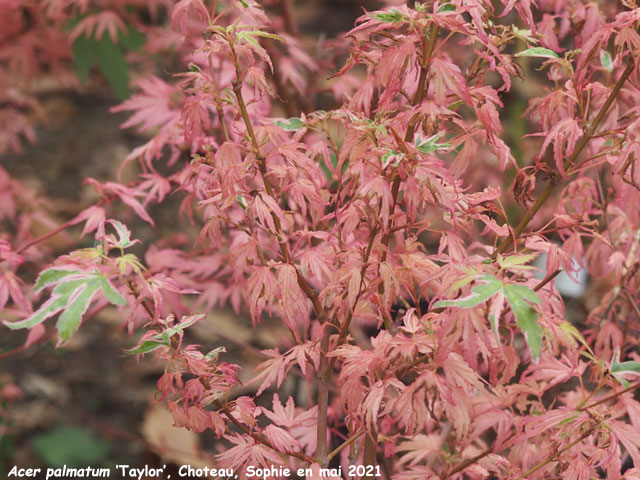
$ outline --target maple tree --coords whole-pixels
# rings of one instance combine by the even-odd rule
[[[145,332],[130,354],[153,354],[167,366],[157,385],[177,424],[198,432],[210,430],[227,446],[216,457],[217,466],[244,473],[249,466],[317,469],[339,465],[379,465],[381,477],[399,479],[640,479],[640,403],[635,399],[640,363],[638,353],[639,311],[640,171],[636,169],[640,127],[638,59],[640,10],[634,2],[520,1],[387,2],[385,9],[365,13],[344,37],[332,39],[312,57],[303,47],[288,1],[75,1],[49,0],[45,8],[9,1],[2,41],[4,96],[0,114],[4,126],[0,148],[19,150],[21,139],[35,136],[24,112],[38,108],[37,97],[22,95],[15,78],[64,67],[85,81],[96,61],[115,93],[125,98],[113,111],[132,113],[123,128],[136,127],[151,137],[125,159],[139,164],[139,178],[129,183],[88,179],[103,200],[42,237],[32,238],[28,226],[33,216],[46,217],[46,209],[32,208],[30,192],[0,169],[0,215],[14,226],[0,237],[0,308],[17,319],[5,322],[10,329],[29,329],[28,345],[43,337],[53,316],[59,345],[64,345],[85,320],[107,305],[116,305],[127,317],[128,327]],[[225,361],[223,345],[197,346],[188,342],[184,332],[213,308],[226,305],[249,314],[256,329],[268,317],[281,321],[291,336],[266,352],[253,378],[254,394],[236,396],[238,366]],[[155,224],[147,206],[162,203],[172,194],[181,198],[180,215],[199,230],[198,238],[161,239],[141,258],[127,250],[136,243],[131,228],[111,216],[113,202],[123,202],[144,222]],[[572,323],[566,319],[564,300],[553,283],[559,272],[580,269],[588,271],[597,295],[590,299],[588,315]],[[43,240],[78,223],[97,244],[49,259]],[[521,138],[509,138],[504,125],[515,121],[506,108],[518,95],[528,101]],[[184,70],[164,79],[153,68],[153,53],[170,49]],[[304,385],[302,398],[282,398],[274,391],[293,375]],[[136,93],[129,97],[128,61],[141,67]],[[40,267],[34,286],[19,279],[25,262]],[[27,9],[34,10],[31,26],[14,21]],[[315,108],[330,93],[336,108]],[[28,47],[37,53],[32,64],[22,64]],[[546,255],[542,276],[532,262]],[[375,472],[356,471],[354,477],[370,478]],[[196,298],[195,308],[185,306],[184,297]]]

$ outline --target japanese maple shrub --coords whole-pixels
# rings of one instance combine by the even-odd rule
[[[41,335],[48,319],[59,314],[56,325],[60,346],[74,334],[90,311],[112,303],[128,314],[129,327],[146,331],[131,354],[155,354],[167,366],[157,385],[177,424],[199,432],[210,429],[223,441],[215,463],[245,476],[248,466],[312,470],[342,464],[343,475],[399,479],[640,479],[640,469],[622,467],[630,460],[640,468],[640,404],[635,398],[638,379],[640,196],[640,120],[638,67],[640,9],[633,2],[519,1],[388,2],[384,10],[365,13],[346,37],[327,41],[314,57],[303,51],[289,0],[266,2],[273,21],[255,0],[217,1],[184,0],[168,6],[182,72],[169,81],[150,74],[137,80],[139,92],[113,109],[133,113],[123,127],[137,127],[151,136],[126,159],[140,164],[139,179],[128,184],[90,180],[103,199],[68,223],[85,223],[84,234],[95,234],[96,247],[71,252],[43,268],[33,290],[43,298],[32,311],[33,295],[21,295],[13,275],[22,250],[19,242],[2,241],[4,279],[0,286],[0,307],[8,303],[8,293],[24,318],[7,324],[12,329],[28,328]],[[291,336],[265,355],[251,382],[256,387],[251,395],[234,395],[239,365],[226,363],[222,345],[197,346],[187,342],[186,329],[222,304],[249,313],[256,328],[268,317],[281,321]],[[197,238],[161,239],[140,259],[128,250],[135,242],[129,228],[110,214],[109,204],[122,200],[145,222],[155,223],[147,208],[174,193],[182,199],[181,216],[200,230]],[[588,314],[570,323],[553,279],[563,270],[572,271],[587,269],[594,294],[584,300]],[[305,387],[301,396],[283,398],[273,391],[292,375]],[[330,110],[314,110],[329,91],[342,106]],[[542,276],[531,262],[546,254]],[[336,58],[343,66],[325,80]],[[185,307],[183,296],[198,298],[195,306]],[[526,99],[526,111],[510,108]]]

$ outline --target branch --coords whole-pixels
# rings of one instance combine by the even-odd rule
[[[72,219],[64,223],[58,227],[30,241],[17,249],[15,253],[19,254],[23,252],[29,248],[45,241],[70,227],[75,225],[83,221],[76,216]],[[99,206],[105,203],[105,199],[100,199],[94,206]]]
[[[576,439],[566,446],[560,450],[554,451],[544,460],[517,477],[515,480],[522,480],[526,478],[530,475],[534,473],[553,461],[557,461],[561,454],[562,454],[569,450],[574,446],[582,441],[591,435],[601,426],[602,422],[598,422],[598,423],[590,428]]]
[[[282,455],[294,457],[307,462],[311,464],[318,463],[316,459],[304,453],[298,452],[283,452],[279,450],[263,435],[252,431],[247,427],[237,420],[229,409],[227,405],[223,405],[218,402],[214,403],[232,423],[244,433],[252,438],[257,442],[269,448]]]
[[[586,130],[570,156],[563,164],[563,168],[565,171],[572,167],[577,158],[590,140],[594,135],[595,131],[601,122],[626,81],[635,67],[635,62],[632,56],[630,56],[626,68],[614,87],[603,105],[591,124]],[[560,183],[557,173],[532,207],[513,230],[513,235],[504,239],[494,251],[492,257],[496,258],[498,253],[503,253],[515,242],[526,227],[548,199],[555,188]]]
[[[604,397],[585,406],[578,407],[576,410],[579,411],[585,411],[601,404],[617,398],[625,393],[636,389],[640,387],[640,382],[637,382],[618,392],[614,392]]]
[[[229,40],[229,43],[236,72],[236,78],[232,83],[233,90],[236,96],[239,110],[245,125],[265,188],[266,193],[275,200],[276,200],[268,175],[265,158],[261,153],[257,139],[248,112],[241,90],[242,88],[242,76],[239,63],[233,42]],[[284,235],[280,220],[272,211],[272,215],[279,245],[285,263],[292,265],[296,272],[297,280],[298,284],[305,294],[311,301],[317,316],[321,322],[325,319],[325,314],[320,302],[317,294],[299,271],[293,264]]]

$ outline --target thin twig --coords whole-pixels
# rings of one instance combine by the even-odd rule
[[[546,459],[531,468],[522,474],[518,476],[515,480],[520,480],[524,479],[542,468],[548,464],[555,461],[564,453],[593,434],[601,425],[602,422],[598,422],[598,423],[589,429],[569,444],[563,448],[557,451],[552,452]]]
[[[569,158],[562,164],[565,171],[573,166],[578,157],[595,133],[595,131],[601,122],[626,81],[635,67],[635,62],[632,56],[628,60],[627,66],[623,73],[617,82],[603,105],[591,124],[585,131]],[[494,251],[493,258],[497,257],[497,253],[504,253],[518,238],[536,214],[542,207],[548,199],[555,188],[561,181],[557,174],[546,187],[538,199],[513,230],[513,235],[505,238]]]
[[[264,435],[254,432],[235,418],[227,405],[224,405],[219,402],[215,402],[214,404],[236,427],[259,443],[269,448],[282,455],[294,457],[312,464],[318,462],[315,458],[301,452],[283,452],[276,448]]]

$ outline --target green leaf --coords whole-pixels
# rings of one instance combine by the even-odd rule
[[[59,295],[55,298],[53,297],[30,316],[23,320],[15,322],[10,322],[4,321],[3,323],[9,328],[13,330],[22,329],[29,329],[43,322],[61,310],[68,303],[68,297]]]
[[[382,22],[387,23],[392,23],[401,22],[408,19],[407,17],[397,10],[393,9],[387,12],[380,12],[373,15],[374,18]]]
[[[610,367],[610,371],[615,378],[626,388],[630,387],[630,382],[623,378],[622,374],[627,373],[640,373],[640,363],[635,361],[619,362],[620,353],[619,349],[616,349],[613,360]]]
[[[111,304],[115,305],[126,306],[127,302],[118,292],[109,281],[106,277],[102,276],[100,279],[100,287],[104,295]]]
[[[454,300],[449,300],[439,301],[434,304],[435,309],[436,308],[453,306],[463,308],[471,308],[483,303],[493,296],[502,289],[503,285],[501,281],[497,278],[486,273],[477,280],[484,282],[485,283],[474,286],[471,291],[471,294],[465,297]]]
[[[118,44],[128,50],[132,51],[136,50],[140,48],[145,44],[146,40],[144,34],[130,26],[128,26],[126,33],[120,30],[118,33]]]
[[[100,288],[100,277],[96,277],[86,282],[73,292],[70,298],[65,310],[60,316],[57,322],[56,326],[59,338],[65,344],[77,330],[82,322],[82,318],[88,307],[91,301]]]
[[[38,280],[40,287],[58,282],[54,288],[49,299],[36,311],[26,319],[16,322],[3,322],[12,330],[18,329],[31,328],[62,311],[56,325],[61,343],[68,341],[81,324],[83,316],[97,292],[101,290],[109,302],[118,305],[125,305],[126,301],[115,289],[104,275],[97,272],[86,273],[75,270],[71,271],[50,269],[41,274]],[[73,277],[64,281],[69,276]]]
[[[148,339],[143,341],[137,346],[131,349],[126,350],[126,353],[131,354],[143,354],[148,353],[157,349],[161,347],[170,346],[170,342],[167,342],[158,335],[158,339]]]
[[[578,341],[582,345],[584,346],[589,353],[591,359],[596,362],[602,362],[596,359],[594,353],[587,342],[577,328],[566,320],[561,323],[560,328],[566,335]]]
[[[611,72],[613,69],[613,65],[612,58],[609,52],[605,50],[601,50],[600,53],[600,60],[603,67],[607,72]]]
[[[73,44],[73,60],[76,73],[81,83],[85,83],[94,64],[96,59],[96,44],[95,40],[88,38],[84,35],[80,35],[75,40]]]
[[[553,51],[549,49],[541,47],[533,47],[528,49],[521,52],[515,54],[516,57],[532,57],[553,58],[559,58],[559,56]]]
[[[395,159],[394,166],[398,166],[404,157],[405,156],[401,153],[391,149],[386,153],[382,157],[381,162],[382,160],[382,166],[383,168],[387,167],[390,162]]]
[[[126,99],[129,95],[129,79],[128,68],[123,53],[112,41],[108,34],[104,34],[100,40],[96,44],[96,50],[98,62],[102,72],[111,88],[117,97],[121,99]]]
[[[252,31],[248,31],[242,32],[253,37],[254,36],[262,37],[276,40],[280,41],[285,42],[284,38],[278,35],[259,30],[250,30]]]
[[[239,206],[241,206],[242,209],[244,209],[248,208],[248,205],[246,200],[243,195],[239,195],[236,195],[236,200]]]
[[[499,265],[502,269],[531,269],[534,267],[523,265],[529,262],[539,255],[536,253],[531,254],[523,255],[512,255],[504,258],[500,253],[496,259]]]
[[[48,269],[40,273],[34,287],[34,291],[37,292],[47,285],[54,283],[58,283],[62,279],[67,276],[75,274],[78,275],[82,273],[77,270],[61,270],[51,268],[53,269]]]
[[[131,267],[134,272],[139,273],[146,269],[145,268],[140,261],[136,255],[129,253],[116,258],[116,264],[118,265],[120,272],[124,275],[127,269],[127,267]]]
[[[285,130],[291,131],[295,131],[305,126],[304,122],[298,118],[290,118],[287,122],[279,121],[275,122],[275,125],[279,126]]]
[[[127,248],[135,244],[137,240],[135,242],[131,240],[131,232],[122,222],[115,220],[108,221],[114,226],[118,235],[118,240],[116,246],[120,248]]]
[[[416,146],[420,152],[429,154],[439,150],[444,150],[452,147],[452,145],[448,143],[436,143],[437,140],[444,135],[444,131],[437,134],[423,141],[418,135]]]
[[[141,354],[148,353],[162,347],[171,345],[171,339],[174,335],[179,334],[181,335],[183,330],[189,327],[204,318],[205,314],[194,314],[184,318],[181,322],[166,330],[149,337],[141,341],[139,345],[124,351],[129,354]]]
[[[110,447],[107,443],[99,439],[83,428],[68,426],[64,426],[35,436],[32,444],[35,454],[47,465],[53,467],[61,467],[65,465],[69,467],[80,468],[100,464],[106,460]]]
[[[442,4],[438,9],[437,13],[441,13],[445,12],[456,11],[456,6],[452,4]]]
[[[215,360],[219,355],[220,353],[225,352],[226,352],[226,348],[221,346],[214,349],[209,352],[205,355],[206,358],[210,360]]]
[[[504,294],[512,310],[516,317],[516,322],[523,333],[533,357],[536,361],[540,354],[542,342],[542,334],[541,329],[538,323],[538,315],[525,300],[528,300],[534,303],[540,303],[540,299],[535,292],[523,285],[508,284],[503,287]]]
[[[620,362],[614,361],[611,366],[610,371],[613,373],[618,373],[631,372],[640,373],[640,363],[636,361],[632,361]]]
[[[537,294],[531,289],[525,285],[513,284],[505,285],[505,295],[507,294],[507,290],[513,294],[519,297],[527,300],[535,304],[540,304],[541,301]]]

